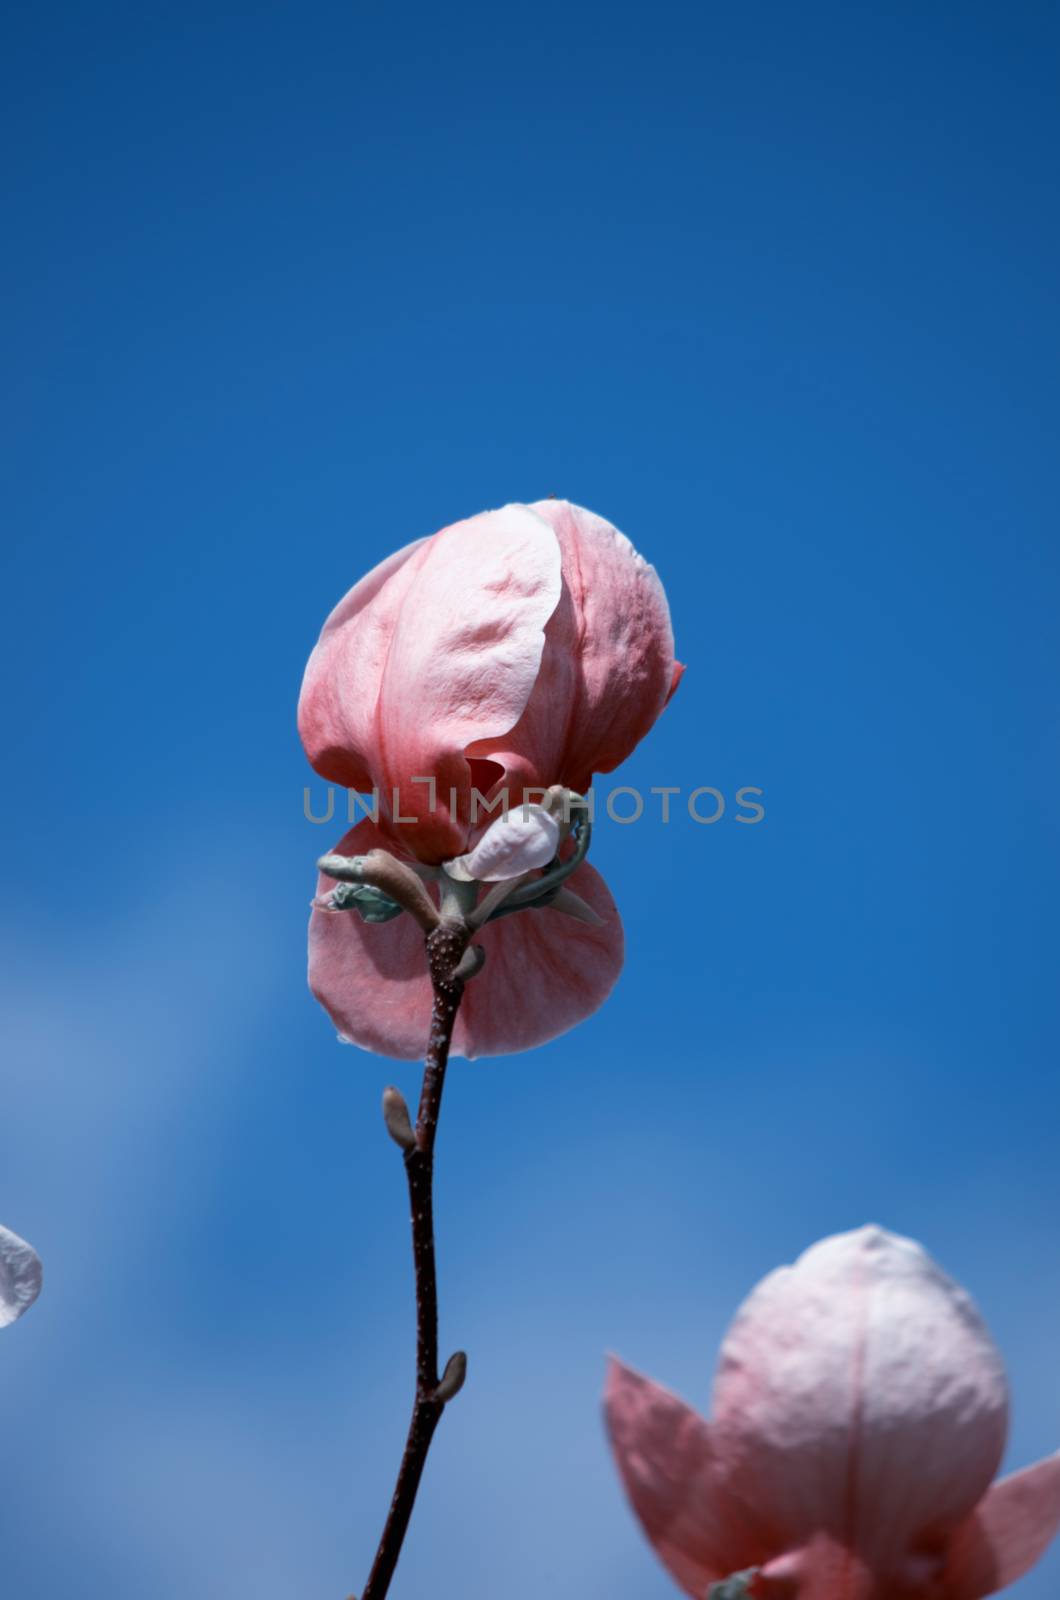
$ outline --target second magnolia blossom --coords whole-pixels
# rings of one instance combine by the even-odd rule
[[[738,1313],[723,1346],[710,1423],[667,1390],[616,1362],[610,1372],[605,1405],[615,1453],[629,1498],[658,1554],[686,1594],[702,1600],[712,1591],[762,1600],[981,1600],[1016,1581],[1039,1559],[1060,1526],[1060,1454],[994,1483],[1006,1436],[1009,1399],[1001,1358],[969,1297],[916,1244],[873,1227],[824,1240],[761,1283]]]
[[[665,594],[654,570],[610,523],[579,507],[553,500],[481,514],[403,549],[359,582],[329,617],[306,670],[299,710],[299,730],[313,766],[327,780],[380,796],[381,816],[353,828],[335,848],[349,858],[381,847],[417,865],[426,878],[439,869],[464,882],[492,883],[546,866],[553,850],[571,849],[536,802],[523,814],[524,796],[535,802],[549,789],[587,790],[594,773],[613,771],[651,727],[680,679]],[[583,862],[568,883],[589,912],[576,922],[551,907],[491,922],[482,937],[488,972],[468,990],[456,1022],[453,1053],[476,1056],[530,1048],[573,1026],[606,998],[622,965],[623,935],[616,907],[599,873]],[[310,984],[344,1036],[367,1048],[406,1058],[420,1054],[431,995],[420,930],[406,917],[379,925],[317,906],[310,929]],[[475,789],[493,806],[505,795],[512,812],[506,820],[477,821],[472,804]]]

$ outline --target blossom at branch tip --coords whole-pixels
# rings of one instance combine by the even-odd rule
[[[996,1482],[1006,1434],[1009,1398],[1001,1358],[969,1296],[913,1242],[872,1227],[825,1239],[760,1283],[738,1313],[723,1344],[710,1423],[665,1389],[614,1360],[610,1369],[604,1406],[619,1471],[645,1533],[680,1587],[698,1600],[733,1592],[758,1600],[981,1600],[1018,1580],[1041,1556],[1060,1527],[1060,1453]]]
[[[42,1264],[36,1252],[27,1242],[5,1227],[0,1226],[0,1328],[13,1323],[34,1303],[40,1292],[42,1281]]]
[[[562,784],[584,793],[594,772],[609,772],[630,754],[661,713],[679,678],[665,593],[655,571],[614,527],[593,513],[563,501],[549,500],[480,514],[406,547],[383,562],[351,589],[328,618],[306,668],[299,706],[299,730],[311,763],[326,780],[380,796],[383,829],[420,861],[439,863],[464,853],[472,842],[472,787],[490,796],[504,788],[515,802],[530,788]]]
[[[560,788],[585,793],[595,773],[613,771],[650,729],[680,680],[666,598],[655,571],[611,524],[578,506],[551,500],[481,514],[398,551],[357,584],[329,616],[306,669],[299,706],[299,728],[310,762],[328,781],[378,796],[379,815],[336,846],[336,854],[374,844],[415,865],[465,882],[502,883],[547,867],[563,851],[565,832],[542,798]],[[595,871],[581,862],[547,909],[515,901],[485,932],[486,974],[467,999],[454,1043],[456,1053],[493,1054],[528,1048],[568,1029],[602,1002],[622,965],[622,931],[615,906]],[[322,879],[310,933],[310,985],[346,1037],[365,1047],[401,1057],[419,1054],[423,1033],[422,957],[405,916],[364,925],[360,917],[328,909],[333,885]]]

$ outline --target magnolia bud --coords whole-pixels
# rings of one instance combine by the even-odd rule
[[[396,1087],[388,1086],[384,1091],[382,1102],[384,1120],[387,1131],[396,1144],[406,1151],[414,1149],[417,1143],[407,1104],[404,1097]]]
[[[465,982],[469,981],[481,971],[486,961],[486,952],[483,947],[475,945],[467,948],[455,969],[453,976]]]
[[[467,1355],[462,1351],[457,1351],[449,1358],[442,1377],[434,1392],[434,1399],[444,1403],[452,1399],[462,1388],[466,1378],[467,1366]]]

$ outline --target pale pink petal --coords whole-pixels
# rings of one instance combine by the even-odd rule
[[[602,877],[584,862],[567,882],[601,917],[600,926],[589,926],[548,908],[516,913],[489,923],[474,939],[487,953],[485,968],[467,985],[454,1030],[453,1054],[471,1057],[497,1055],[533,1048],[565,1032],[597,1009],[613,987],[622,966],[623,934],[617,910]],[[311,989],[333,1020],[341,1036],[369,1050],[409,1060],[424,1053],[431,1011],[431,985],[426,971],[423,933],[407,914],[385,924],[364,924],[356,912],[313,910],[309,935],[309,976]],[[337,854],[356,855],[390,843],[370,821],[364,821],[336,846]],[[318,892],[326,894],[335,884],[321,877]]]
[[[429,541],[420,539],[388,557],[351,588],[328,617],[306,667],[298,707],[299,733],[311,764],[326,780],[360,792],[369,792],[376,782],[373,771],[377,741],[376,708],[393,627]]]
[[[379,567],[352,592],[330,619],[307,668],[299,724],[311,761],[326,776],[352,787],[376,787],[393,836],[423,861],[439,861],[460,854],[466,845],[472,772],[464,752],[472,742],[498,738],[516,723],[528,702],[540,666],[545,626],[559,599],[562,587],[559,546],[547,521],[525,506],[512,505],[454,524]]]
[[[553,526],[562,551],[563,593],[547,627],[537,683],[519,721],[505,738],[477,741],[470,753],[495,758],[506,770],[513,793],[527,784],[562,782],[584,793],[594,772],[609,772],[627,757],[653,725],[676,686],[682,669],[674,662],[672,629],[665,593],[655,571],[611,523],[567,501],[544,500],[531,507]]]
[[[994,1483],[971,1517],[959,1528],[950,1545],[945,1584],[946,1600],[980,1600],[1013,1584],[1036,1564],[1060,1529],[1060,1453]]]
[[[598,923],[584,923],[549,907],[511,914],[489,923],[475,939],[488,954],[483,973],[468,985],[456,1024],[455,1042],[457,1053],[470,1057],[498,1055],[532,1049],[568,1031],[601,1007],[617,981],[623,964],[624,938],[619,912],[602,876],[586,861],[567,879],[567,886],[597,914]]]
[[[510,879],[545,866],[554,858],[560,842],[560,822],[540,805],[529,803],[518,805],[492,823],[471,852],[446,864],[446,869],[454,878],[490,882]]]
[[[379,772],[384,804],[395,787],[400,789],[402,817],[416,819],[396,827],[402,844],[422,860],[439,861],[463,852],[467,840],[472,773],[464,752],[473,741],[500,736],[518,720],[534,687],[544,646],[544,630],[562,591],[557,540],[546,522],[525,507],[509,506],[448,527],[431,540],[394,628],[378,704]],[[412,779],[433,775],[436,791]]]
[[[786,1545],[797,1546],[816,1530],[875,1558],[872,1564],[884,1571],[922,1539],[937,1539],[952,1531],[981,1499],[1000,1462],[1007,1422],[1007,1390],[1000,1357],[969,1297],[915,1244],[874,1227],[822,1240],[791,1266],[772,1273],[757,1287],[738,1314],[724,1344],[715,1391],[715,1442],[735,1491],[755,1496],[764,1513],[784,1529]]]
[[[42,1264],[36,1252],[27,1242],[5,1227],[0,1226],[0,1327],[7,1326],[17,1320],[39,1296],[42,1282]]]
[[[709,1425],[698,1414],[669,1391],[612,1358],[605,1391],[605,1415],[618,1468],[629,1499],[653,1548],[681,1587],[696,1600],[703,1600],[709,1585],[768,1558],[772,1549],[751,1513],[726,1493],[719,1471]]]
[[[825,1533],[815,1533],[804,1547],[787,1551],[764,1565],[757,1574],[752,1592],[752,1600],[885,1600],[929,1600],[934,1591],[919,1582],[920,1573],[913,1573],[913,1587],[888,1579],[886,1586],[880,1584],[878,1576],[857,1553]]]

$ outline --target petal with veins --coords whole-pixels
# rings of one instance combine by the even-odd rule
[[[726,1492],[709,1426],[704,1419],[669,1391],[612,1358],[605,1393],[605,1414],[613,1449],[626,1492],[650,1542],[679,1585],[698,1600],[707,1593],[709,1586],[762,1559],[764,1536],[756,1518]]]
[[[327,618],[305,670],[298,708],[298,729],[311,765],[327,780],[359,792],[369,792],[377,782],[375,710],[391,637],[400,609],[425,555],[428,539],[419,539],[389,556],[352,587]]]
[[[945,1578],[946,1600],[977,1600],[1008,1587],[1024,1575],[1041,1557],[1060,1529],[1060,1453],[994,1483],[967,1522],[958,1531],[951,1542]]]
[[[621,763],[652,727],[676,687],[683,669],[676,663],[668,602],[658,575],[624,535],[602,517],[564,500],[545,500],[530,507],[553,527],[562,555],[563,592],[545,630],[545,645],[534,689],[517,724],[498,739],[480,739],[468,753],[489,757],[503,765],[513,794],[530,785],[560,781],[584,793],[594,772],[610,772]]]
[[[525,506],[511,505],[455,524],[393,556],[355,587],[328,619],[306,669],[299,709],[299,729],[310,759],[323,776],[354,788],[379,787],[383,810],[391,810],[396,789],[398,806],[391,835],[423,861],[438,861],[464,851],[472,774],[464,751],[477,740],[498,738],[518,722],[537,680],[547,626],[563,589],[559,545],[549,522]],[[450,790],[457,792],[457,817],[450,815]]]

